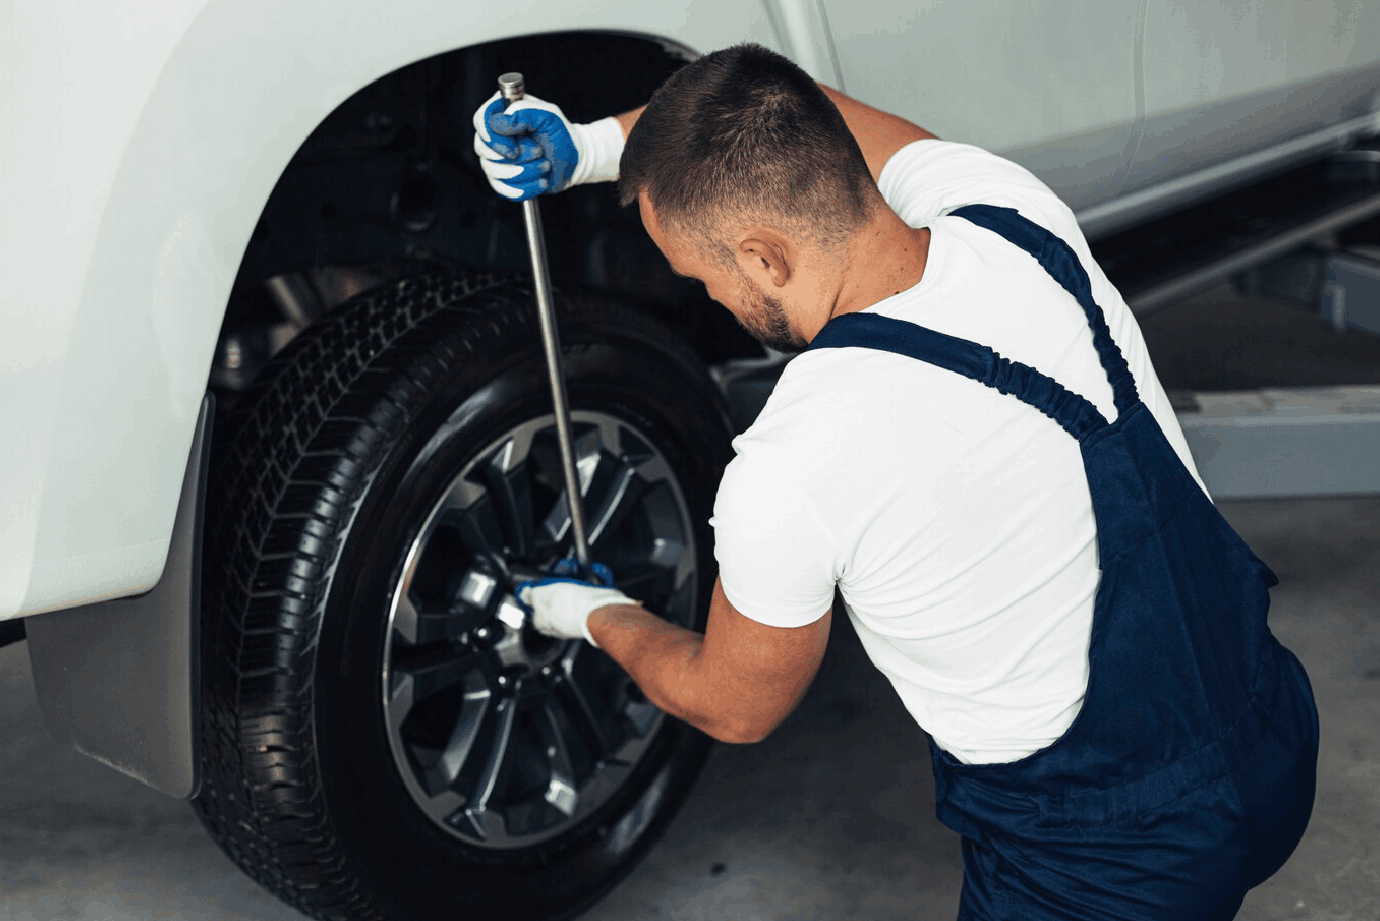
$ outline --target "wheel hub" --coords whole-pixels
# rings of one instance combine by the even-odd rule
[[[437,825],[475,847],[511,849],[542,843],[588,819],[617,791],[646,753],[665,717],[608,656],[582,641],[554,639],[537,632],[510,589],[521,577],[547,569],[569,552],[570,528],[551,416],[517,426],[471,457],[423,519],[390,596],[382,678],[383,705],[394,763],[415,804]],[[696,605],[696,558],[688,509],[667,459],[634,427],[605,413],[576,412],[574,416],[578,465],[594,557],[611,566],[621,586],[673,620],[689,623]]]

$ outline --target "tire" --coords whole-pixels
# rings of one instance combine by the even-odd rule
[[[361,295],[287,347],[214,461],[203,611],[203,787],[194,807],[216,841],[252,878],[308,916],[355,921],[567,918],[580,913],[620,880],[650,848],[686,797],[710,749],[706,736],[653,708],[612,659],[585,643],[549,640],[523,624],[507,588],[522,570],[547,566],[569,552],[569,531],[538,329],[530,291],[489,276],[418,276]],[[621,587],[670,619],[702,630],[713,578],[708,516],[731,434],[722,404],[704,369],[682,344],[646,316],[612,303],[560,301],[561,335],[594,557],[611,566]]]

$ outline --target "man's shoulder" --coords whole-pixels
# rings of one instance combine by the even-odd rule
[[[879,177],[879,184],[901,181],[918,173],[928,173],[930,178],[943,179],[960,176],[970,180],[987,180],[1012,184],[1053,195],[1053,191],[1027,169],[1014,161],[980,147],[964,143],[936,139],[917,141],[903,147],[888,161]]]
[[[886,165],[879,178],[879,187],[888,205],[911,226],[927,225],[939,217],[965,205],[986,204],[1013,208],[1061,235],[1077,232],[1077,223],[1071,211],[1045,183],[1021,165],[984,149],[956,142],[928,140],[915,142],[899,150]]]

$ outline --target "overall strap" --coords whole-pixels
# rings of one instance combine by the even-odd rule
[[[1044,228],[1021,215],[1014,209],[981,204],[976,204],[957,209],[951,213],[997,234],[1029,253],[1048,274],[1077,299],[1086,316],[1092,331],[1095,348],[1113,391],[1115,406],[1119,414],[1124,414],[1139,401],[1135,382],[1123,355],[1111,336],[1101,309],[1092,296],[1090,280],[1077,255],[1065,241]]]
[[[990,348],[898,319],[863,312],[843,314],[829,321],[810,344],[808,350],[823,348],[856,347],[892,352],[949,370],[1019,399],[1050,417],[1078,441],[1109,424],[1089,401],[1027,365],[1001,357]]]

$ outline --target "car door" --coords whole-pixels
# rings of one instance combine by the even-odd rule
[[[1077,209],[1111,197],[1134,149],[1137,126],[1136,48],[1141,0],[1034,0],[1018,3],[1001,0],[897,2],[893,0],[823,0],[846,92],[873,105],[905,116],[948,140],[967,142],[1010,156],[1038,174]]]
[[[1129,192],[1309,135],[1373,112],[1380,83],[1380,4],[1358,0],[1149,0],[1145,23],[1144,54],[1146,123],[1144,132],[1123,190]]]

